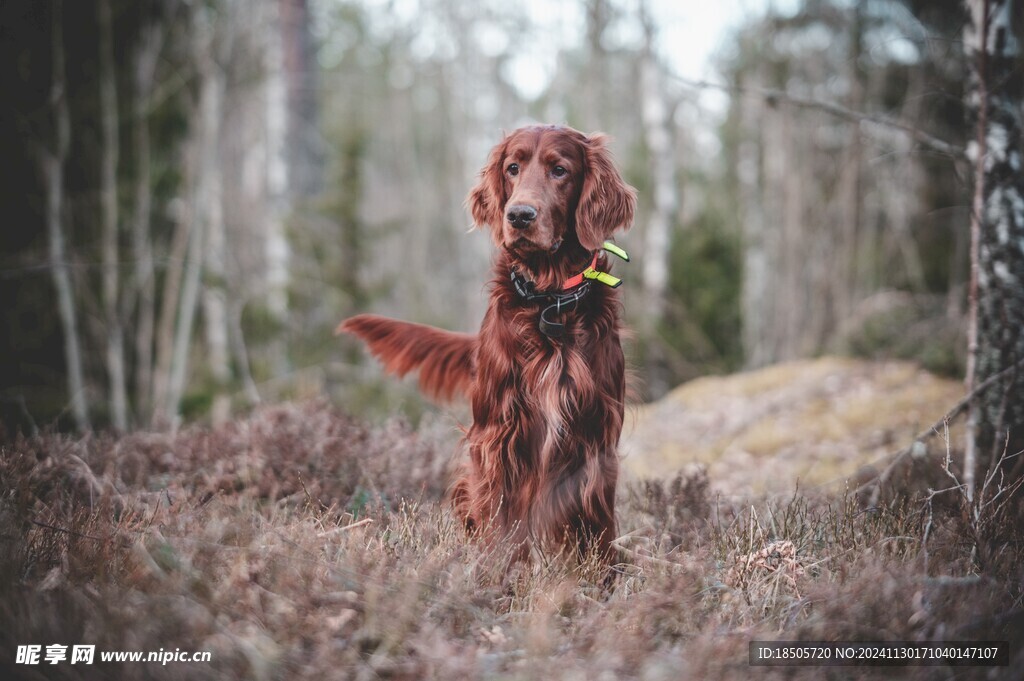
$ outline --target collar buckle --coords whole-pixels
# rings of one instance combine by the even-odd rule
[[[565,333],[565,324],[548,318],[550,313],[558,314],[576,309],[579,303],[589,292],[593,280],[611,288],[617,288],[622,284],[622,280],[606,272],[601,272],[595,268],[601,251],[595,251],[589,265],[580,273],[564,281],[561,291],[552,293],[536,291],[536,284],[520,273],[517,266],[513,266],[510,271],[510,279],[517,294],[527,302],[544,301],[549,302],[540,312],[538,326],[541,332],[549,338],[561,338]],[[629,258],[625,251],[609,242],[604,242],[602,249],[628,262]]]

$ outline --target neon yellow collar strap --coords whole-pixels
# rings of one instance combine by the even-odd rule
[[[622,280],[608,273],[599,271],[590,265],[582,274],[583,278],[597,281],[612,288],[616,288],[621,285]],[[622,259],[627,262],[630,260],[628,254],[621,247],[607,241],[602,244],[602,249]]]
[[[613,254],[625,261],[629,263],[630,258],[627,252],[612,242],[606,241],[602,245],[603,250]]]

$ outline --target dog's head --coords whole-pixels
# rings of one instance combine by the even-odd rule
[[[480,175],[480,181],[470,192],[467,202],[476,226],[488,226],[496,243],[510,252],[525,255],[558,252],[563,245],[577,243],[587,251],[594,251],[618,229],[628,229],[632,223],[635,206],[635,190],[625,183],[613,163],[602,134],[586,135],[570,128],[555,126],[531,126],[515,130],[494,147]]]

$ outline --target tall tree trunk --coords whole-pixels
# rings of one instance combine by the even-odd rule
[[[608,0],[585,0],[585,27],[586,32],[585,41],[586,63],[583,80],[579,85],[581,89],[580,98],[584,108],[579,113],[583,129],[588,132],[604,127],[606,123],[604,117],[609,108],[605,106],[608,68],[609,58],[602,39],[611,21],[612,15],[612,8]]]
[[[174,347],[175,325],[185,270],[188,264],[189,244],[194,221],[194,207],[188,202],[182,202],[179,212],[175,217],[176,225],[168,260],[168,267],[161,295],[160,315],[156,330],[155,344],[156,356],[153,368],[151,388],[152,420],[153,425],[162,426],[170,425],[165,419],[168,408],[170,378]],[[185,146],[185,185],[192,194],[196,173],[196,157],[200,151],[194,131]]]
[[[174,428],[180,421],[179,408],[187,380],[189,355],[195,314],[199,297],[204,258],[211,218],[217,219],[219,207],[213,204],[220,199],[217,175],[219,171],[218,143],[226,82],[226,77],[215,56],[214,47],[214,27],[205,24],[211,19],[205,17],[196,22],[196,53],[199,59],[200,88],[196,126],[197,164],[192,193],[191,225],[180,299],[178,305],[166,400],[163,417]]]
[[[285,224],[288,207],[290,186],[288,138],[289,127],[294,121],[290,121],[289,98],[286,77],[298,76],[284,51],[282,17],[278,13],[287,2],[277,7],[269,6],[263,24],[266,35],[264,62],[267,160],[265,194],[269,210],[266,219],[264,254],[267,267],[265,282],[267,309],[274,322],[274,336],[268,345],[272,374],[281,377],[290,371],[287,337],[289,309],[288,290],[290,282],[289,263],[291,254]],[[286,20],[295,21],[290,12]]]
[[[968,390],[994,376],[1006,372],[993,386],[976,397],[972,404],[965,462],[965,475],[969,498],[974,499],[976,474],[992,467],[1004,453],[1011,456],[1024,450],[1024,368],[1018,365],[1024,358],[1024,170],[1022,166],[1022,92],[1024,81],[1016,70],[1020,53],[1011,23],[1013,0],[967,0],[970,22],[963,37],[971,70],[966,96],[968,116],[976,131],[976,139],[968,145],[968,155],[975,164],[975,191],[972,214],[972,255],[971,312],[967,382]]]
[[[229,319],[228,336],[234,358],[242,384],[245,396],[250,405],[258,405],[261,401],[261,397],[257,386],[252,375],[248,351],[245,341],[241,323],[242,313],[242,304],[235,299],[235,303],[229,306]]]
[[[849,124],[849,141],[845,146],[845,162],[839,181],[840,208],[839,215],[839,227],[835,247],[832,252],[834,270],[826,275],[833,297],[834,303],[827,312],[829,318],[822,320],[824,328],[830,331],[836,329],[839,321],[849,318],[855,305],[863,295],[863,284],[867,277],[859,275],[858,266],[869,258],[860,257],[860,236],[863,217],[862,205],[863,197],[862,169],[863,163],[863,147],[860,123]],[[850,93],[847,106],[854,111],[863,111],[864,107],[867,76],[863,64],[863,48],[865,28],[864,3],[853,3],[848,64],[850,68]]]
[[[50,267],[58,299],[58,307],[64,340],[64,350],[71,411],[78,431],[89,431],[90,425],[86,403],[76,312],[70,275],[67,262],[62,224],[64,178],[64,166],[70,142],[70,125],[66,94],[62,16],[62,3],[58,0],[52,7],[52,76],[50,100],[54,122],[53,150],[42,150],[40,160],[45,190],[45,209]]]
[[[757,131],[761,112],[760,102],[751,95],[738,95],[740,141],[737,148],[736,169],[741,216],[743,248],[741,303],[742,343],[745,365],[750,368],[760,367],[769,363],[773,358],[767,339],[771,315],[769,290],[772,276],[771,237],[765,215],[766,209],[764,198],[765,172],[763,157],[763,141]]]
[[[113,32],[110,0],[100,0],[97,5],[99,36],[100,138],[100,203],[102,238],[102,300],[107,333],[106,362],[110,391],[110,413],[112,425],[123,432],[127,427],[127,406],[124,337],[118,302],[119,294],[119,252],[117,180],[117,166],[119,150],[116,86],[116,71],[114,67]]]
[[[192,224],[188,233],[188,248],[185,260],[181,293],[177,308],[167,385],[167,393],[163,403],[162,421],[175,429],[180,422],[179,408],[181,399],[184,394],[195,313],[199,294],[205,236],[205,222],[202,210],[198,207],[193,211]],[[202,172],[196,182],[201,182]],[[199,189],[197,195],[205,190]]]
[[[134,198],[134,211],[132,223],[132,250],[134,262],[134,281],[137,306],[137,325],[135,333],[135,366],[134,399],[137,417],[146,421],[149,414],[153,375],[153,352],[155,313],[155,277],[152,242],[150,234],[150,216],[152,204],[152,191],[149,122],[149,111],[153,80],[155,76],[157,61],[162,45],[164,32],[155,20],[144,28],[135,56],[134,87],[132,129],[135,157]]]
[[[668,103],[659,65],[653,53],[655,34],[653,22],[644,3],[641,12],[647,47],[641,62],[642,117],[653,185],[653,205],[644,232],[643,266],[641,274],[644,293],[644,324],[647,341],[646,361],[648,386],[651,398],[659,397],[668,391],[666,348],[660,337],[669,278],[670,242],[673,218],[677,207],[676,176],[671,129],[672,112]]]
[[[319,111],[317,99],[317,80],[319,71],[316,67],[316,51],[311,29],[312,20],[309,0],[277,0],[277,16],[268,21],[266,30],[280,42],[282,76],[287,84],[287,148],[283,151],[287,158],[288,189],[293,196],[312,197],[322,190],[322,158],[319,139]]]
[[[207,362],[213,384],[213,397],[211,409],[211,421],[215,426],[226,422],[230,416],[231,402],[228,390],[231,377],[228,346],[227,294],[226,283],[226,240],[223,210],[223,188],[221,168],[218,159],[207,159],[204,175],[205,188],[208,193],[205,202],[205,215],[200,217],[205,223],[206,244],[204,251],[205,276],[202,294],[205,332],[208,353]],[[210,116],[208,132],[212,133],[219,125],[220,111],[215,109],[203,114]],[[213,134],[206,144],[217,145],[219,135]],[[213,87],[224,87],[215,82]]]

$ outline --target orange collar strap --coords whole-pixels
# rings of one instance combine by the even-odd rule
[[[616,288],[623,282],[618,278],[606,272],[601,272],[596,269],[598,258],[602,249],[628,262],[630,259],[627,253],[621,248],[609,241],[605,241],[600,249],[595,251],[589,266],[580,273],[567,279],[563,284],[562,290],[564,291],[572,289],[580,285],[586,280],[595,280],[602,284],[611,288]]]
[[[595,251],[592,260],[586,269],[579,273],[565,280],[562,287],[563,292],[569,290],[581,284],[585,279],[588,272],[597,271],[595,270],[600,251]]]

